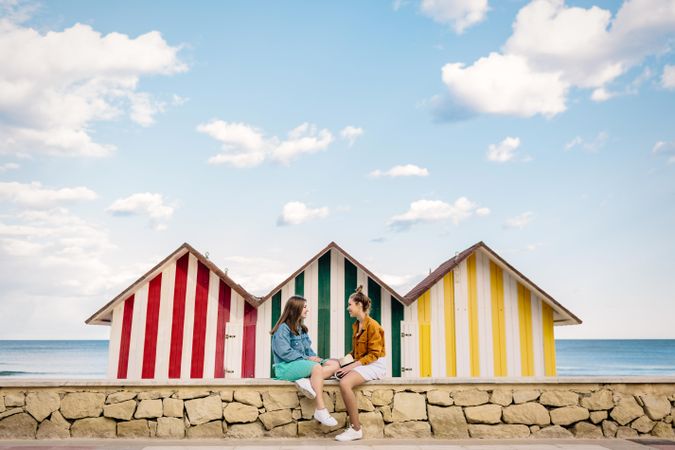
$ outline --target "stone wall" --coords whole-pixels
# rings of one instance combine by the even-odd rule
[[[331,437],[340,432],[346,422],[345,408],[337,384],[327,381],[325,398],[328,409],[338,421],[337,427],[325,427],[312,420],[314,402],[299,395],[291,383],[257,379],[255,383],[182,385],[135,384],[129,385],[112,382],[46,382],[0,382],[0,439],[135,438],[228,438]],[[675,380],[664,382],[517,382],[476,382],[458,383],[448,379],[428,380],[391,380],[370,383],[356,390],[362,425],[368,438],[400,438],[433,437],[449,439],[462,438],[584,438],[653,436],[674,439],[673,420],[675,413]]]

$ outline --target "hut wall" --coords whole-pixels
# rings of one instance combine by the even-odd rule
[[[403,376],[435,377],[555,376],[555,351],[552,308],[541,298],[521,284],[507,271],[498,266],[485,251],[477,251],[438,281],[409,306],[405,308],[403,326],[407,331],[403,339]]]
[[[108,377],[133,380],[144,379],[184,379],[253,377],[255,373],[255,345],[257,334],[257,310],[245,302],[242,297],[190,253],[186,253],[167,264],[113,309],[109,350]],[[242,354],[253,356],[248,358],[242,358]]]
[[[352,321],[346,311],[348,299],[358,285],[363,285],[364,292],[372,299],[371,316],[381,324],[385,331],[385,348],[389,376],[400,376],[401,360],[401,324],[404,306],[392,296],[390,292],[372,279],[367,274],[336,249],[330,249],[306,267],[304,271],[284,285],[262,306],[268,305],[270,314],[259,322],[259,327],[265,327],[269,330],[278,320],[288,298],[294,295],[301,295],[308,300],[309,314],[306,322],[313,345],[320,357],[340,357],[351,351]],[[269,368],[264,376],[265,371],[256,372],[258,377],[270,376]],[[267,342],[271,342],[268,335]],[[266,360],[270,361],[271,355]]]

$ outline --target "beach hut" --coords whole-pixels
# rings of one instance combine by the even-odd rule
[[[497,377],[556,376],[554,325],[580,324],[582,321],[512,266],[484,243],[479,242],[443,263],[405,295],[404,319],[401,325],[403,376],[422,377]]]
[[[203,255],[186,242],[89,318],[85,323],[110,326],[108,378],[137,380],[143,379],[244,378],[256,376],[255,367],[256,342],[269,347],[269,335],[261,340],[257,326],[257,306],[259,299],[251,295]]]
[[[554,325],[581,324],[579,319],[483,243],[479,242],[446,261],[403,296],[335,243],[331,242],[262,298],[251,295],[211,261],[186,242],[89,318],[85,323],[110,326],[108,373],[109,378],[167,380],[171,379],[268,378],[272,376],[270,330],[277,321],[288,298],[294,294],[307,298],[310,312],[307,321],[312,341],[320,356],[341,357],[351,350],[352,319],[345,313],[349,296],[360,284],[372,301],[371,315],[384,327],[389,377],[515,377],[555,375]]]
[[[352,320],[346,312],[348,299],[358,285],[363,285],[363,290],[372,300],[371,314],[385,329],[385,348],[388,354],[387,362],[389,376],[401,376],[401,326],[404,308],[404,298],[363,265],[334,242],[331,242],[263,298],[259,307],[260,327],[266,326],[270,328],[276,323],[288,298],[293,295],[301,295],[308,300],[309,313],[306,323],[309,329],[310,337],[319,355],[323,357],[341,357],[351,351]],[[271,355],[269,348],[263,348],[261,352],[260,367],[267,367],[260,372],[271,376]]]

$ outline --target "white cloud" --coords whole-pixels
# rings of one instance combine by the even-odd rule
[[[166,223],[172,216],[174,211],[174,207],[165,204],[162,194],[144,192],[146,193],[137,193],[133,194],[128,197],[115,200],[106,210],[116,216],[147,216],[153,228],[157,230],[162,230],[166,229]]]
[[[0,19],[0,60],[13,62],[0,65],[0,114],[4,119],[0,125],[0,153],[21,155],[42,153],[69,156],[107,156],[114,150],[114,146],[94,141],[90,132],[95,122],[113,120],[128,113],[133,120],[145,126],[153,122],[153,116],[164,108],[146,93],[136,91],[141,77],[153,75],[168,75],[186,70],[186,66],[177,59],[179,48],[169,46],[156,30],[134,38],[115,32],[103,35],[88,25],[76,24],[62,31],[41,32],[18,24],[5,17]]]
[[[12,170],[16,170],[20,168],[20,164],[14,163],[9,162],[11,163],[6,163],[0,164],[0,173],[6,172]]]
[[[576,147],[580,147],[590,152],[596,152],[605,146],[609,138],[609,134],[604,131],[600,131],[595,137],[590,140],[586,140],[579,136],[577,136],[565,145],[565,150],[570,150]]]
[[[80,187],[53,189],[45,188],[38,182],[25,183],[13,182],[0,182],[0,201],[7,201],[22,206],[34,208],[50,208],[62,203],[66,203],[82,201],[93,200],[97,198],[97,194],[89,188],[84,187]]]
[[[663,87],[670,89],[675,89],[675,65],[665,65],[663,71],[661,82]]]
[[[352,126],[347,126],[342,130],[340,134],[343,139],[348,141],[350,148],[359,137],[363,135],[364,131],[363,128],[356,127]]]
[[[281,226],[288,225],[298,225],[313,220],[327,217],[329,210],[327,207],[313,208],[308,207],[306,204],[296,201],[286,203],[283,207],[282,212],[277,221],[277,225]]]
[[[452,205],[439,200],[429,200],[423,199],[412,202],[408,211],[403,214],[392,217],[388,224],[392,228],[400,231],[408,229],[415,224],[441,221],[449,219],[456,225],[476,214],[482,216],[486,216],[490,212],[488,208],[479,208],[479,206],[465,197],[460,197]]]
[[[235,281],[243,286],[254,295],[265,295],[274,287],[284,280],[288,275],[288,265],[278,260],[262,257],[239,256],[234,255],[224,258],[224,264],[219,264],[223,269],[227,269],[229,274]]]
[[[251,125],[243,123],[225,122],[221,120],[215,119],[196,127],[198,131],[206,134],[222,143],[223,152],[213,156],[207,161],[211,164],[226,164],[239,168],[254,167],[261,164],[268,159],[272,159],[287,165],[293,159],[301,155],[317,152],[326,148],[332,143],[333,137],[329,130],[325,129],[320,130],[314,125],[306,122],[289,131],[287,139],[282,140],[277,137],[267,137],[263,131]]]
[[[435,21],[439,23],[452,25],[455,32],[459,34],[463,33],[466,29],[484,20],[489,8],[487,0],[422,0],[420,6],[421,12]]]
[[[525,212],[521,214],[512,218],[507,219],[504,224],[504,228],[511,229],[515,228],[522,229],[530,224],[534,218],[534,212]]]
[[[498,144],[490,144],[487,154],[488,161],[502,163],[514,160],[515,158],[515,150],[520,146],[521,142],[519,138],[515,137],[507,137]]]
[[[454,63],[444,66],[443,80],[457,102],[479,112],[497,114],[507,114],[527,117],[538,114],[549,117],[565,111],[567,98],[570,88],[591,89],[591,98],[596,101],[605,101],[618,94],[609,90],[608,85],[615,82],[632,68],[641,64],[646,57],[669,51],[668,41],[675,33],[675,10],[671,0],[626,0],[615,16],[609,11],[596,6],[588,8],[566,6],[564,0],[533,0],[520,10],[513,25],[513,32],[499,53],[493,53],[464,68],[464,64]],[[635,85],[626,90],[630,93],[636,89]]]
[[[539,72],[532,69],[526,58],[516,55],[506,55],[492,53],[487,57],[481,58],[467,68],[461,63],[446,64],[442,70],[442,78],[453,98],[471,109],[479,112],[529,117],[539,114],[549,117],[553,116],[565,110],[565,98],[570,85],[561,79],[560,73],[551,73]]]
[[[397,165],[393,167],[386,171],[382,171],[378,169],[375,170],[370,173],[369,176],[374,178],[385,177],[403,177],[416,176],[425,177],[429,175],[429,171],[425,168],[422,168],[416,165],[410,164],[404,165]]]
[[[675,164],[675,141],[668,142],[664,141],[659,141],[653,146],[652,153],[656,155],[663,155],[666,159],[668,164]]]

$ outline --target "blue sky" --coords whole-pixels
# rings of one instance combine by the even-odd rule
[[[0,339],[63,338],[107,338],[107,328],[85,326],[83,320],[186,240],[253,292],[264,294],[332,239],[403,293],[444,260],[481,239],[583,320],[583,325],[557,329],[558,338],[675,338],[675,239],[675,114],[675,0],[586,1],[538,0],[529,1],[433,0],[385,2],[212,2],[207,4],[61,1],[36,3],[2,0],[0,8],[0,213],[0,317],[4,318]]]

